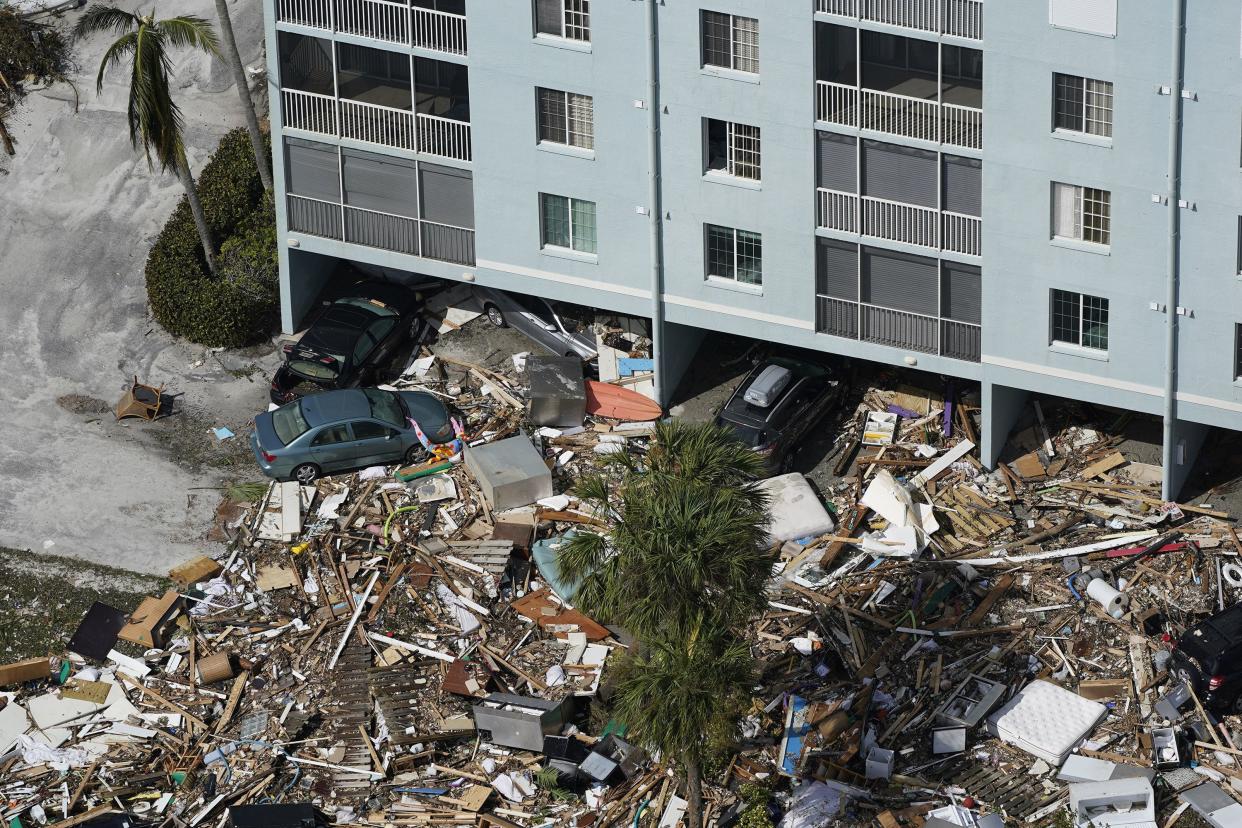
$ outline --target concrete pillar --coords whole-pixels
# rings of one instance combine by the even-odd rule
[[[658,401],[663,405],[668,405],[697,352],[706,332],[701,329],[685,325],[665,321],[663,325],[663,334],[657,343],[662,353],[655,363],[663,369],[663,375],[660,385],[662,399]]]
[[[287,266],[283,261],[280,272],[281,280],[281,319],[282,331],[287,334],[295,332],[329,279],[336,269],[338,262],[335,258],[290,248],[283,245],[279,248],[282,254],[287,253]]]
[[[1168,455],[1170,460],[1163,469],[1162,495],[1165,500],[1176,500],[1192,469],[1209,430],[1209,426],[1184,420],[1177,419],[1172,422],[1171,432],[1173,441],[1172,450]]]
[[[994,468],[1012,429],[1025,409],[1030,394],[1026,391],[985,381],[981,383],[982,393],[982,419],[980,457],[983,464],[989,468]]]

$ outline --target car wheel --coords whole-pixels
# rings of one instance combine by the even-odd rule
[[[508,327],[508,323],[500,309],[495,304],[489,304],[485,306],[485,312],[489,320],[494,326],[502,328]]]
[[[294,468],[293,473],[293,478],[299,483],[303,485],[311,485],[318,479],[321,474],[321,470],[316,464],[310,463],[303,463]]]
[[[405,454],[404,461],[406,465],[415,465],[426,461],[429,457],[428,452],[421,446],[412,446]]]

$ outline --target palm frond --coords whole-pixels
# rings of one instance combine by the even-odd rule
[[[215,56],[220,56],[219,41],[212,25],[204,18],[193,15],[184,15],[159,21],[158,25],[170,45],[180,48],[196,48]]]
[[[73,35],[76,39],[95,32],[111,31],[118,34],[136,29],[139,24],[139,18],[132,13],[110,6],[94,5],[87,10],[74,26]]]
[[[104,77],[109,69],[120,64],[125,58],[134,52],[137,42],[137,37],[135,33],[131,32],[120,36],[108,49],[101,60],[96,80],[97,94],[102,92]]]

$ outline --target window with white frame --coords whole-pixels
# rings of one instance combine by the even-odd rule
[[[758,19],[703,10],[701,15],[702,65],[753,73],[759,73]]]
[[[1234,372],[1234,380],[1242,380],[1242,324],[1235,324]]]
[[[535,27],[538,34],[548,35],[585,42],[590,42],[590,0],[535,0]]]
[[[558,195],[540,194],[540,204],[542,237],[541,242],[543,247],[560,248],[590,254],[597,254],[596,219],[596,203]]]
[[[762,251],[761,234],[708,224],[705,225],[706,271],[708,278],[726,280],[747,285],[758,286],[762,284]]]
[[[1068,291],[1053,289],[1051,293],[1051,338],[1054,343],[1068,344],[1101,351],[1108,350],[1109,299]]]
[[[1052,235],[1057,238],[1082,241],[1105,246],[1110,245],[1111,231],[1110,204],[1111,194],[1106,190],[1054,182],[1052,190],[1053,206],[1053,220]]]
[[[759,127],[711,119],[704,119],[705,139],[705,167],[707,171],[715,171],[742,178],[758,181],[761,177],[761,140]]]
[[[538,128],[539,140],[586,149],[593,149],[593,100],[591,96],[557,90],[538,88]]]
[[[1113,86],[1111,82],[1058,73],[1054,73],[1054,85],[1055,129],[1106,137],[1112,137],[1113,103]]]

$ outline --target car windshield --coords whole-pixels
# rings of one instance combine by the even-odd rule
[[[406,427],[405,416],[400,401],[396,394],[378,389],[368,388],[363,390],[370,404],[372,417],[399,427]]]
[[[751,448],[758,448],[766,443],[766,433],[763,429],[752,426],[726,420],[725,423],[733,430],[736,437],[745,445]]]
[[[295,402],[281,407],[272,412],[272,423],[278,438],[286,446],[310,429],[303,413],[301,399]]]
[[[304,377],[317,380],[331,380],[337,378],[339,363],[327,364],[321,362],[309,360],[295,360],[289,360],[288,366],[290,370]]]

